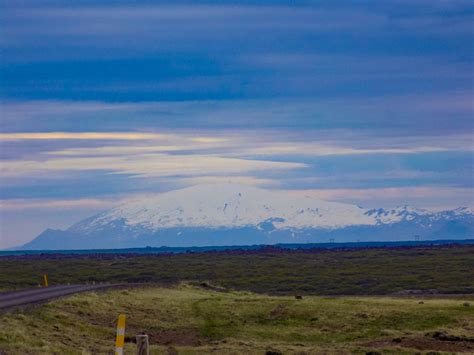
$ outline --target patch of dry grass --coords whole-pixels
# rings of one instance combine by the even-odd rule
[[[279,351],[283,353],[331,353],[364,352],[370,350],[399,352],[404,351],[436,351],[444,349],[474,351],[474,342],[468,341],[474,332],[474,299],[399,298],[385,297],[325,297],[307,296],[300,300],[290,297],[279,297],[260,295],[247,292],[218,292],[196,288],[186,284],[173,288],[143,288],[81,294],[55,301],[41,307],[8,313],[0,316],[0,349],[8,354],[79,353],[86,351],[93,353],[107,353],[113,350],[116,318],[120,312],[127,315],[127,336],[131,338],[143,331],[149,334],[153,353],[166,353],[176,351],[180,354],[198,354],[216,352],[225,354],[264,353],[269,350]],[[459,341],[440,340],[432,336],[434,331],[457,336]],[[133,353],[135,344],[127,343],[126,352]]]

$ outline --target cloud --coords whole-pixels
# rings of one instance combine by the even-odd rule
[[[450,148],[436,147],[423,147],[391,148],[356,149],[352,148],[337,146],[333,146],[316,143],[309,143],[303,144],[299,143],[295,143],[291,145],[272,145],[244,150],[241,154],[250,155],[271,155],[288,155],[311,156],[326,156],[339,155],[343,156],[352,155],[383,154],[411,154],[450,151]]]
[[[463,206],[474,207],[474,199],[469,188],[434,186],[420,186],[418,187],[399,187],[352,189],[341,188],[337,189],[299,189],[281,190],[295,196],[303,196],[325,200],[360,204],[367,208],[378,207],[395,207],[399,205],[411,204],[417,207],[427,208],[433,210],[439,210]],[[0,200],[0,211],[4,213],[9,212],[31,210],[54,210],[61,211],[68,210],[72,211],[76,210],[97,211],[112,208],[122,203],[145,195],[139,192],[118,197],[110,197],[98,199],[91,198],[67,199],[16,199]],[[181,180],[181,186],[200,184],[229,183],[236,183],[260,186],[265,188],[280,189],[276,180],[255,178],[244,176],[203,176],[197,177],[185,178]]]
[[[117,199],[108,199],[102,198],[100,199],[74,199],[70,200],[58,199],[16,199],[0,200],[0,211],[4,212],[9,211],[21,211],[29,209],[36,210],[40,209],[41,210],[47,209],[48,210],[73,210],[77,209],[90,210],[104,209],[109,208],[117,204],[119,200]]]
[[[205,174],[236,174],[246,172],[250,172],[285,169],[295,169],[307,167],[305,163],[278,162],[262,160],[252,160],[203,155],[176,155],[154,154],[146,154],[139,156],[87,157],[56,159],[50,159],[43,161],[34,161],[30,160],[20,161],[5,161],[1,163],[0,168],[1,175],[5,178],[9,177],[37,175],[42,176],[54,176],[54,172],[77,171],[102,171],[130,175],[134,177],[194,176]]]
[[[226,138],[218,137],[192,137],[191,140],[192,140],[199,143],[221,143],[226,141],[227,140]]]
[[[165,135],[154,133],[126,132],[38,132],[34,133],[0,133],[0,140],[101,140],[143,140],[162,139],[168,137]]]
[[[220,39],[238,36],[244,34],[271,31],[275,33],[284,30],[288,32],[303,31],[311,33],[350,32],[365,33],[372,30],[385,30],[391,28],[401,31],[433,32],[437,33],[444,27],[448,27],[448,33],[469,33],[468,23],[469,15],[459,11],[449,14],[457,20],[451,22],[449,17],[439,13],[450,6],[439,6],[438,11],[425,11],[421,16],[414,11],[404,16],[389,16],[395,6],[382,6],[370,8],[351,6],[290,6],[276,2],[265,4],[260,3],[219,5],[213,4],[161,4],[153,5],[138,2],[133,6],[127,5],[105,6],[72,6],[68,3],[54,6],[5,6],[5,30],[12,38],[17,40],[33,34],[48,38],[58,38],[71,37],[96,42],[120,35],[125,38],[139,34],[144,35],[139,44],[156,39],[167,41],[175,39],[203,39],[207,38]],[[62,25],[62,31],[53,30],[58,25]],[[109,47],[114,47],[115,43],[103,43]],[[155,31],[146,31],[151,27]]]
[[[276,34],[285,31],[306,31],[318,33],[326,33],[332,31],[350,31],[365,32],[371,27],[379,28],[384,26],[386,22],[385,15],[355,10],[326,10],[313,7],[282,6],[274,5],[262,6],[242,5],[202,5],[110,6],[101,6],[51,7],[43,10],[36,7],[7,7],[5,13],[5,32],[9,34],[8,44],[12,46],[27,42],[33,36],[41,42],[43,38],[60,40],[66,38],[82,39],[81,43],[95,43],[102,42],[107,48],[113,48],[118,44],[105,41],[110,38],[123,37],[118,45],[124,46],[124,39],[141,35],[133,44],[129,43],[133,48],[150,44],[159,39],[163,41],[163,46],[167,47],[180,38],[181,43],[174,43],[175,46],[192,46],[190,40],[202,41],[207,39],[222,40],[239,37],[245,34],[271,31]],[[53,30],[60,24],[62,31]],[[153,31],[146,30],[153,27]]]
[[[405,55],[382,54],[374,56],[368,56],[364,53],[339,54],[302,51],[300,52],[268,52],[244,54],[237,58],[241,65],[257,68],[264,72],[292,74],[313,75],[321,79],[335,79],[341,82],[357,79],[362,80],[398,78],[408,79],[443,78],[451,78],[466,76],[471,76],[472,63],[454,58],[447,54]]]
[[[13,101],[5,100],[0,106],[2,117],[2,130],[4,134],[23,132],[72,132],[79,131],[95,133],[104,132],[121,133],[138,131],[143,135],[171,133],[175,129],[179,129],[181,134],[186,131],[196,132],[194,139],[209,132],[234,129],[243,130],[255,129],[296,131],[303,135],[309,130],[315,130],[327,132],[331,130],[347,130],[358,131],[373,136],[443,135],[461,133],[474,128],[472,118],[474,108],[470,89],[438,93],[374,95],[362,94],[356,97],[350,94],[340,94],[329,97],[322,96],[313,98],[232,100],[173,101],[130,103],[82,102],[46,100],[42,101]],[[213,134],[213,139],[220,138]]]
[[[70,148],[62,150],[48,151],[44,153],[52,156],[114,156],[137,155],[165,152],[179,154],[186,152],[201,153],[205,151],[210,155],[216,155],[232,157],[267,156],[279,156],[283,155],[304,156],[358,155],[379,154],[410,154],[474,150],[474,147],[467,145],[460,145],[461,141],[457,140],[458,146],[453,147],[447,142],[434,146],[420,146],[412,145],[397,147],[390,147],[390,144],[398,143],[389,140],[385,142],[388,147],[369,147],[365,148],[336,145],[332,142],[309,142],[279,141],[285,137],[274,137],[255,140],[245,136],[245,132],[241,132],[241,136],[234,135],[228,138],[201,138],[197,139],[190,137],[176,135],[176,143],[181,145],[120,145],[102,146],[90,148]],[[352,142],[344,142],[350,145]],[[198,142],[198,144],[191,143]]]
[[[440,141],[439,137],[384,137],[374,138],[342,131],[328,132],[323,135],[310,131],[298,135],[273,131],[250,132],[246,130],[218,131],[204,135],[200,132],[182,132],[176,130],[163,133],[129,132],[75,132],[71,133],[59,132],[9,133],[0,134],[0,141],[18,143],[11,149],[19,149],[23,146],[30,146],[31,141],[39,141],[32,152],[22,159],[17,159],[13,153],[10,159],[0,160],[0,169],[3,179],[17,177],[27,178],[32,175],[43,178],[54,177],[67,172],[95,172],[122,174],[134,177],[196,176],[205,175],[248,175],[254,177],[256,173],[264,173],[268,170],[297,170],[308,167],[304,160],[320,157],[338,157],[388,155],[395,156],[399,155],[472,152],[474,148],[470,135],[460,135],[446,136]],[[55,141],[63,142],[60,149],[55,148]]]
[[[411,205],[422,208],[426,208],[434,210],[441,210],[463,206],[470,207],[474,207],[474,199],[471,188],[439,186],[409,186],[407,187],[369,188],[355,189],[318,189],[296,190],[287,190],[290,194],[313,197],[332,201],[356,203],[370,208],[387,207],[395,207],[398,205]]]
[[[187,150],[192,149],[199,149],[199,146],[195,146],[161,145],[162,146],[155,145],[151,146],[105,146],[90,148],[73,148],[55,151],[49,151],[44,154],[59,156],[96,156],[127,155],[161,152],[170,152]]]
[[[246,185],[263,186],[271,186],[278,185],[278,181],[273,179],[252,177],[253,176],[243,176],[236,175],[232,176],[204,176],[185,178],[179,180],[184,184],[194,185],[201,184],[227,183],[242,184]]]
[[[159,190],[188,184],[233,181],[270,187],[342,189],[331,198],[363,199],[366,194],[377,204],[386,196],[396,202],[416,196],[422,203],[455,205],[455,199],[465,202],[470,190],[447,190],[453,186],[468,186],[472,177],[473,126],[472,0],[431,1],[427,0],[365,1],[306,1],[302,2],[241,0],[195,2],[186,0],[133,1],[75,0],[16,1],[5,0],[0,15],[3,30],[0,39],[2,88],[0,95],[0,159],[1,198],[36,196],[69,198]],[[400,190],[354,191],[347,187],[381,187],[387,188],[402,185],[429,185],[431,190]],[[57,216],[68,202],[51,202]],[[434,185],[447,189],[437,194]],[[35,225],[41,225],[43,218],[36,218]]]

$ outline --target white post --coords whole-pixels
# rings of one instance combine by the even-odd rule
[[[140,334],[136,336],[137,352],[136,354],[139,355],[149,355],[149,344],[148,335],[144,334]]]

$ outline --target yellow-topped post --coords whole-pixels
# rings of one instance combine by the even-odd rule
[[[48,281],[48,275],[46,274],[44,274],[44,286],[47,287],[49,286]]]
[[[123,355],[124,342],[125,338],[125,323],[126,317],[124,314],[120,314],[118,318],[117,328],[116,339],[115,354],[118,355]]]

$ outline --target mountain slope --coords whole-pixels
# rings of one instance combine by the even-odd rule
[[[81,223],[70,229],[76,231],[87,232],[121,219],[125,220],[128,226],[139,226],[153,230],[164,228],[183,227],[236,228],[248,226],[254,226],[271,219],[276,228],[309,228],[313,227],[332,228],[339,228],[356,224],[375,224],[375,219],[365,214],[365,210],[354,205],[331,202],[305,197],[296,197],[282,191],[270,191],[247,186],[228,184],[200,185],[130,201],[99,216],[85,224]]]
[[[383,209],[365,209],[355,205],[325,201],[309,197],[296,196],[289,192],[268,190],[233,184],[199,185],[187,188],[130,200],[115,208],[77,223],[65,231],[46,231],[23,247],[27,249],[109,248],[151,246],[184,246],[258,244],[315,242],[342,241],[411,240],[416,234],[425,239],[442,238],[470,238],[474,233],[474,218],[471,210],[464,208],[436,213],[404,206],[389,210]]]

